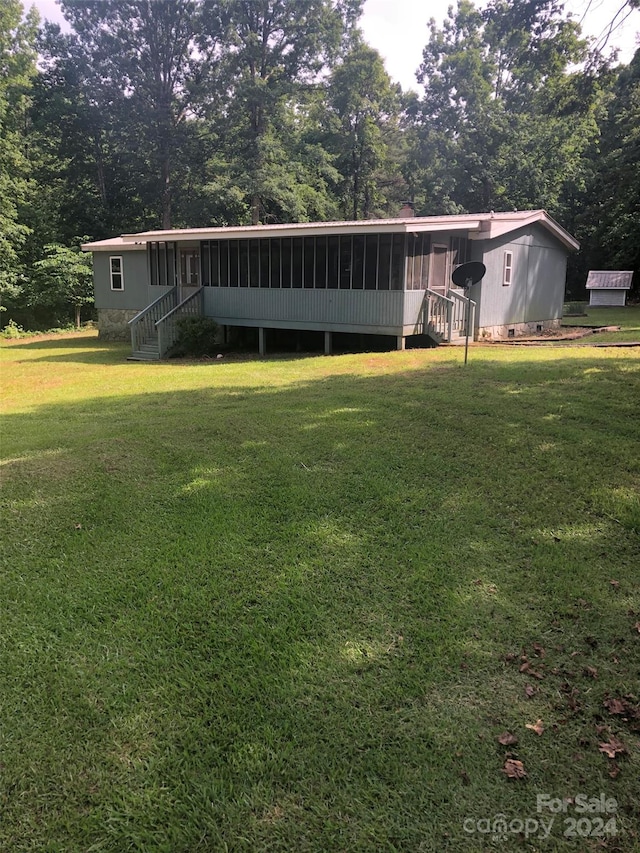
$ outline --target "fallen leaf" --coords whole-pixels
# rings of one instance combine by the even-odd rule
[[[76,523],[75,525],[75,529],[78,530],[82,529],[82,524],[80,523]]]
[[[533,685],[527,684],[524,689],[525,693],[528,698],[532,698],[538,690]]]
[[[640,634],[640,621],[639,621],[635,623],[635,628]]]
[[[473,581],[473,584],[477,586],[482,585],[483,582],[482,579],[477,579]]]
[[[526,724],[525,727],[535,732],[538,736],[542,735],[545,729],[543,723],[541,719],[538,719],[535,724]]]
[[[626,752],[626,747],[618,738],[611,736],[608,743],[603,742],[599,743],[599,750],[613,760],[618,753],[622,754]]]
[[[471,781],[469,776],[466,771],[461,771],[460,775],[462,782],[465,786],[469,785]]]
[[[517,653],[509,653],[504,656],[505,663],[506,662],[510,662],[512,661],[518,656]]]
[[[514,735],[506,731],[498,737],[498,742],[502,745],[506,746],[515,744],[518,742],[518,738]]]
[[[506,774],[508,778],[520,779],[528,776],[521,761],[512,759],[507,759],[503,768],[502,767],[502,772]]]
[[[627,704],[622,700],[614,698],[608,699],[602,704],[608,709],[609,713],[616,715],[623,714],[627,711]]]
[[[614,779],[619,775],[620,771],[620,767],[614,762],[610,767],[609,772],[608,770],[609,776],[613,779]]]
[[[616,580],[612,580],[611,579],[610,584],[614,589],[618,589],[620,584],[620,582]]]
[[[533,643],[533,647],[535,654],[539,657],[544,658],[546,653],[545,649],[541,645],[537,643]]]
[[[519,671],[520,673],[525,672],[529,670],[530,666],[529,662],[525,662],[520,666]]]
[[[539,680],[541,680],[544,678],[544,674],[540,671],[532,670],[532,669],[528,671],[530,675]]]
[[[594,679],[598,677],[598,672],[597,668],[590,666],[586,666],[583,671],[583,674],[588,677],[594,678]]]

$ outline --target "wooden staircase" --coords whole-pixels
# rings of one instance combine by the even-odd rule
[[[204,301],[204,292],[202,286],[178,303],[178,288],[174,286],[171,290],[161,296],[140,312],[130,322],[132,345],[132,352],[127,361],[155,361],[164,358],[177,339],[179,330],[177,321],[184,316],[198,316],[203,313]]]

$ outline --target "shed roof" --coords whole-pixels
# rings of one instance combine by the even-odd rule
[[[632,283],[633,271],[589,271],[586,287],[588,289],[630,289]]]
[[[448,231],[463,231],[473,240],[493,239],[537,222],[556,237],[567,249],[576,251],[580,244],[543,210],[537,210],[421,217],[405,217],[369,220],[290,223],[268,225],[211,227],[149,231],[83,244],[82,249],[88,251],[106,251],[141,248],[149,242],[219,239],[240,239],[255,235],[259,237],[282,237],[306,235],[377,233],[434,233]]]

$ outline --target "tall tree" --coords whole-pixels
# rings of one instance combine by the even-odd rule
[[[386,212],[389,203],[396,205],[403,183],[397,160],[399,135],[400,89],[392,84],[377,51],[357,39],[349,52],[335,69],[330,78],[327,95],[329,126],[332,133],[332,148],[337,154],[336,165],[341,174],[340,193],[344,216],[353,219],[366,218]]]
[[[439,207],[445,211],[542,206],[560,214],[565,187],[580,181],[585,154],[597,131],[600,90],[593,76],[571,71],[571,67],[587,58],[587,44],[580,38],[578,25],[562,16],[562,8],[553,0],[494,0],[480,13],[469,0],[461,0],[456,11],[451,11],[440,31],[432,20],[430,39],[424,51],[419,77],[425,86],[421,117],[423,126],[421,145],[427,164],[425,179],[429,210]],[[432,193],[438,187],[441,195]]]
[[[287,154],[290,138],[287,134],[292,122],[292,113],[308,88],[314,85],[348,38],[360,13],[361,0],[222,0],[205,0],[204,6],[207,28],[215,30],[219,22],[224,28],[227,47],[221,59],[219,87],[227,95],[221,111],[234,147],[226,162],[234,181],[246,197],[251,223],[256,224],[264,218],[275,218],[282,201],[278,197],[278,187],[291,185],[291,170]],[[304,218],[304,195],[294,194],[297,208],[297,218]]]
[[[23,223],[22,208],[29,202],[30,186],[30,166],[25,139],[25,131],[31,86],[36,72],[35,42],[38,19],[33,9],[23,21],[23,8],[20,0],[4,0],[0,6],[0,303],[19,294],[23,274],[21,258],[21,251],[29,230]]]
[[[158,201],[158,220],[162,228],[169,228],[172,222],[173,174],[179,148],[180,130],[196,110],[203,69],[211,57],[195,49],[199,28],[199,4],[192,0],[60,0],[63,11],[74,30],[73,47],[76,58],[81,55],[94,105],[100,110],[127,116],[129,128],[135,125],[138,145],[146,145],[150,151],[154,175],[153,184]],[[216,42],[215,33],[209,33],[209,44],[213,50]]]

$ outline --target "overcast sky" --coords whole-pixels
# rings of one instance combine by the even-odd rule
[[[455,5],[455,0],[365,0],[364,12],[361,22],[367,42],[379,51],[384,58],[387,70],[391,77],[402,85],[403,89],[418,88],[414,74],[421,62],[422,50],[428,39],[427,21],[433,17],[439,25],[446,18],[448,5]],[[584,33],[595,38],[602,38],[617,11],[623,5],[623,0],[565,0],[565,10],[573,14],[582,24]],[[627,10],[616,19],[621,23],[610,36],[607,46],[619,48],[620,52],[620,61],[629,62],[640,40],[640,10],[632,11],[624,21]],[[55,0],[32,0],[42,17],[60,23],[64,20]],[[27,0],[22,0],[25,8],[32,4]],[[477,0],[476,5],[483,6],[484,2]]]

